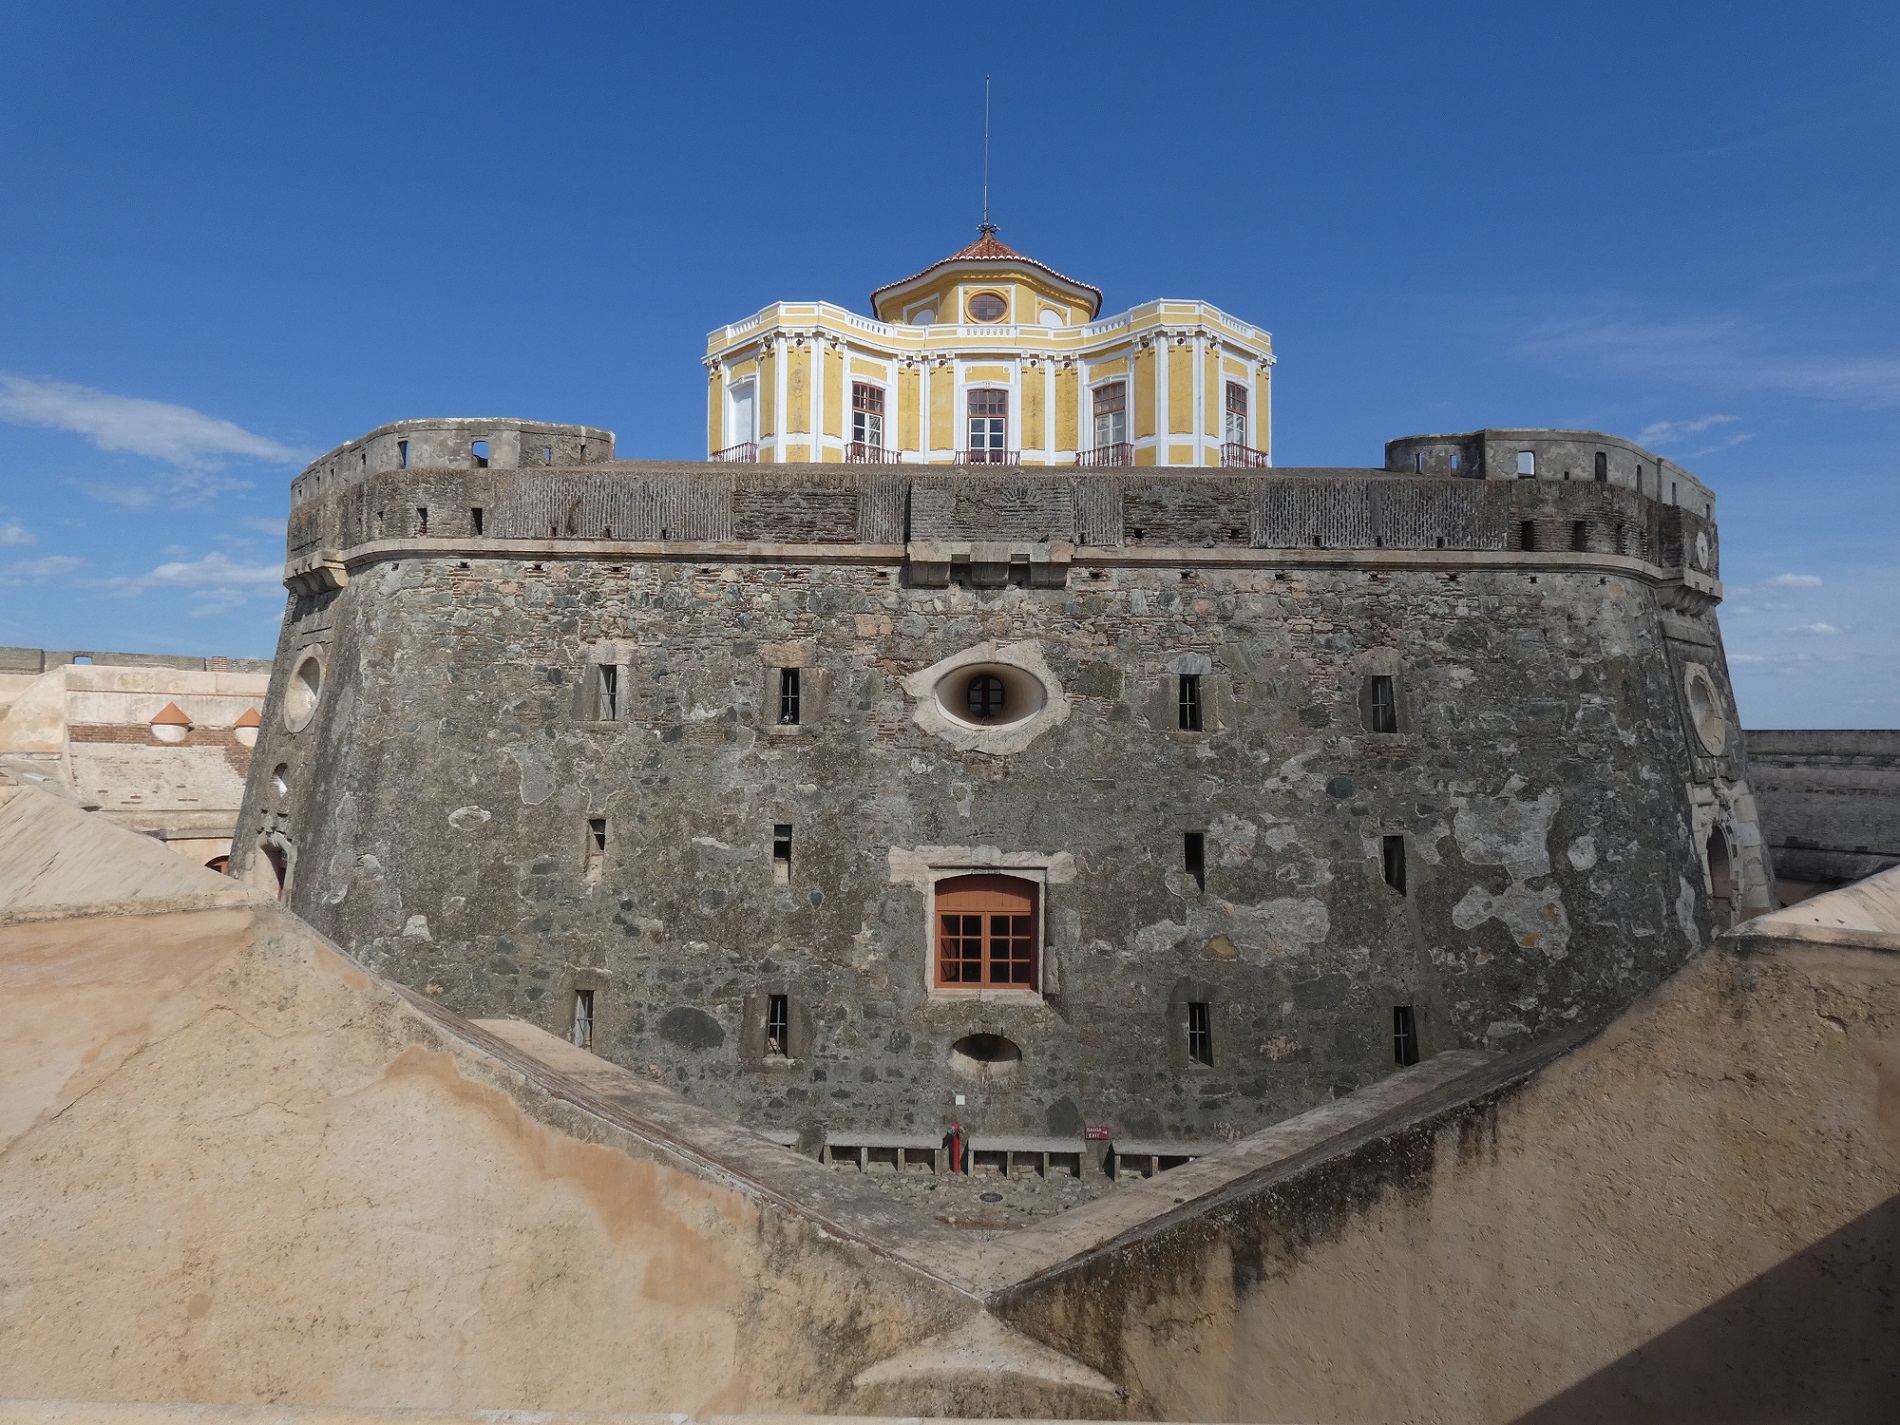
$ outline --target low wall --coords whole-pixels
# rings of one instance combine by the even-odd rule
[[[1900,1198],[1900,871],[1762,919],[1724,939],[1594,1038],[1524,1075],[1501,1063],[1490,1089],[1408,1107],[1371,1131],[1330,1143],[1000,1293],[993,1307],[1023,1331],[1062,1347],[1130,1390],[1134,1408],[1161,1418],[1208,1420],[1624,1421],[1889,1420],[1900,1391]]]

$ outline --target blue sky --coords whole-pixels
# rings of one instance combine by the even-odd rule
[[[1703,475],[1719,492],[1728,598],[1721,618],[1747,725],[1900,726],[1894,482],[1900,401],[1900,7],[1887,5],[1017,5],[989,10],[895,6],[112,5],[0,4],[0,644],[268,655],[283,605],[278,576],[287,481],[306,458],[389,419],[501,413],[613,427],[623,456],[702,456],[705,331],[776,299],[825,298],[864,310],[867,291],[962,246],[979,216],[982,74],[996,76],[993,211],[1005,241],[1105,290],[1111,312],[1154,297],[1202,297],[1275,332],[1279,464],[1375,464],[1388,437],[1490,425],[1593,427],[1642,439]]]

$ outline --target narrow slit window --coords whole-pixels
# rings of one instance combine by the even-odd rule
[[[1394,678],[1390,675],[1375,675],[1368,679],[1367,718],[1367,730],[1376,733],[1398,733],[1398,723]]]
[[[789,1058],[789,996],[781,994],[767,995],[767,1005],[765,1035],[765,1055],[772,1058]]]
[[[544,465],[552,465],[553,461],[553,448],[550,446],[543,446],[542,450]]]
[[[594,990],[576,990],[574,999],[571,1038],[576,1047],[591,1049],[594,1018]]]
[[[1536,529],[1535,521],[1525,520],[1520,523],[1520,548],[1527,551],[1533,551],[1537,548]]]
[[[1587,521],[1573,521],[1571,532],[1571,549],[1576,552],[1587,552],[1589,548],[1589,531]]]
[[[1185,871],[1193,878],[1198,888],[1202,890],[1206,888],[1205,853],[1205,837],[1203,832],[1192,831],[1183,833],[1183,863]]]
[[[1384,882],[1403,896],[1406,892],[1406,853],[1405,840],[1402,834],[1382,836],[1382,853]]]
[[[618,721],[620,713],[619,667],[613,664],[601,664],[595,666],[595,714],[598,721]]]
[[[1191,1062],[1211,1067],[1213,1063],[1213,1052],[1211,1028],[1211,1008],[1209,1002],[1195,1001],[1187,1003],[1187,1045],[1188,1057]]]
[[[792,839],[793,829],[791,824],[773,824],[772,858],[775,884],[789,885],[792,856]]]
[[[1178,678],[1178,725],[1180,730],[1199,732],[1203,730],[1203,709],[1201,679],[1200,674],[1180,674]]]
[[[480,536],[484,533],[485,519],[485,513],[483,507],[470,507],[472,531],[476,536]]]
[[[1422,452],[1415,452],[1414,457],[1414,469],[1415,473],[1423,473],[1423,456]]]
[[[1449,468],[1454,474],[1459,472],[1461,468],[1461,460],[1459,451],[1453,450],[1449,456]]]
[[[428,507],[416,507],[416,531],[419,536],[426,536],[429,532]]]
[[[1393,1008],[1393,1053],[1395,1066],[1404,1067],[1418,1064],[1420,1056],[1414,1009],[1411,1005],[1400,1005]]]
[[[1606,452],[1599,451],[1594,454],[1593,467],[1594,480],[1598,482],[1606,482],[1608,478],[1608,465]]]
[[[586,856],[586,878],[590,881],[597,880],[602,873],[608,841],[608,826],[605,818],[589,818],[587,825]]]
[[[476,468],[487,468],[489,464],[489,446],[486,440],[471,441],[471,454]]]
[[[801,671],[797,668],[781,668],[779,672],[778,703],[777,721],[780,725],[793,726],[801,723]]]
[[[406,439],[398,441],[399,467],[407,470],[409,463],[409,443]]]

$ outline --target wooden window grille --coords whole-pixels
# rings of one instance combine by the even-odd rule
[[[1001,320],[1006,315],[1007,305],[1002,295],[991,292],[982,292],[973,296],[968,302],[968,310],[972,319],[979,322],[993,322]]]
[[[869,383],[853,383],[852,390],[853,430],[852,440],[857,445],[874,449],[883,449],[885,394],[883,388]]]
[[[1180,674],[1178,678],[1178,726],[1180,730],[1198,732],[1203,730],[1203,706],[1200,674]]]
[[[1037,888],[1032,882],[1004,875],[983,874],[951,878],[938,884],[936,895],[937,927],[937,984],[943,987],[1003,987],[1032,990],[1038,985],[1037,926]]]
[[[1006,689],[1001,679],[994,674],[984,674],[971,679],[966,692],[966,705],[971,716],[982,719],[992,719],[1002,715],[1006,701]]]
[[[1092,392],[1094,431],[1094,449],[1099,452],[1107,452],[1126,443],[1126,382],[1116,381],[1095,387]]]
[[[1229,444],[1246,445],[1248,437],[1248,394],[1245,384],[1230,381],[1225,384],[1224,427],[1223,440]]]
[[[1005,457],[1008,442],[1007,435],[1009,394],[1006,389],[978,388],[968,392],[967,405],[969,439],[968,458],[973,463],[1000,463]]]
[[[1187,1003],[1187,1047],[1188,1057],[1191,1062],[1211,1067],[1213,1063],[1213,1051],[1211,1027],[1211,1005],[1204,1000]]]

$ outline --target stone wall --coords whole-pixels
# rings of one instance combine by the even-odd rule
[[[516,1015],[565,1034],[581,991],[593,996],[595,1049],[749,1122],[820,1140],[828,1126],[1078,1134],[1084,1126],[1203,1141],[1277,1120],[1391,1071],[1397,1009],[1414,1012],[1418,1049],[1509,1045],[1613,1010],[1664,976],[1738,907],[1766,908],[1766,883],[1716,625],[1713,525],[1626,488],[1547,481],[1484,484],[1362,471],[1111,475],[615,465],[595,471],[384,471],[308,494],[292,517],[293,599],[244,818],[240,870],[264,874],[262,845],[288,870],[291,906],[381,970],[470,1015]],[[1039,992],[944,993],[930,979],[931,898],[941,877],[988,868],[1030,880],[1041,898]],[[1047,701],[1028,721],[991,733],[943,717],[931,690],[974,659],[1033,681]],[[810,1031],[791,1060],[762,1055],[764,1003],[779,994]],[[285,688],[306,661],[323,683],[307,727],[287,729]],[[951,1046],[977,1033],[1010,1039],[1021,1060],[972,1068]],[[1182,1023],[1189,1002],[1210,1006],[1212,1064],[1193,1061]],[[777,669],[803,677],[802,723],[778,725]],[[1393,679],[1397,731],[1371,732],[1371,679]],[[1720,901],[1705,849],[1718,826],[1732,849],[1732,886]],[[1180,728],[1181,677],[1201,679],[1204,727]],[[1205,837],[1204,887],[1185,862],[1187,832]],[[600,715],[599,667],[614,669],[616,716]],[[1404,890],[1387,884],[1387,838],[1401,846]],[[789,873],[774,865],[776,827],[792,828]],[[426,508],[428,532],[390,523]]]
[[[1784,904],[1900,865],[1900,730],[1759,730],[1745,734],[1765,831]]]

